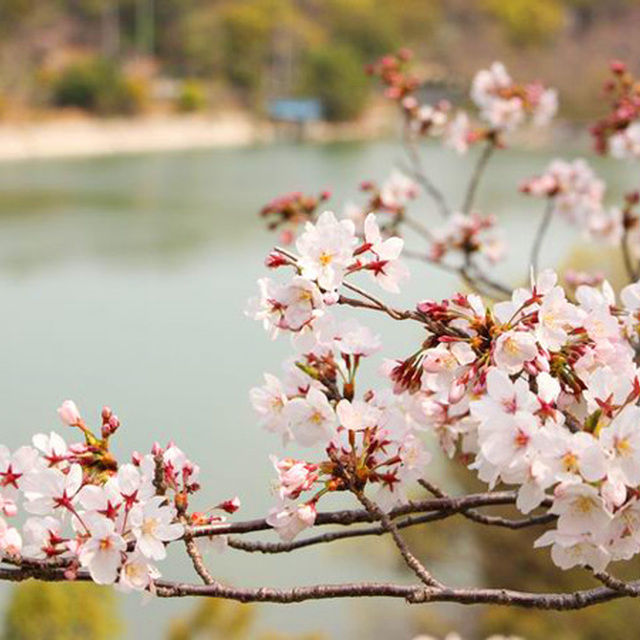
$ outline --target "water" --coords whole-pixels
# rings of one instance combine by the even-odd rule
[[[269,484],[272,475],[267,453],[279,450],[278,442],[258,429],[247,399],[248,388],[260,382],[262,371],[278,372],[280,360],[288,353],[286,341],[271,343],[258,325],[242,316],[247,298],[254,294],[256,278],[263,274],[262,259],[274,239],[263,230],[255,212],[271,197],[294,189],[312,192],[332,188],[337,209],[346,197],[357,198],[356,185],[365,178],[383,179],[403,153],[391,143],[258,148],[73,161],[4,165],[0,166],[0,299],[2,303],[0,354],[0,439],[12,448],[26,442],[36,431],[60,429],[55,410],[62,400],[72,397],[95,423],[103,404],[110,404],[124,422],[115,444],[121,457],[135,449],[147,451],[153,442],[174,439],[203,466],[201,508],[238,494],[244,503],[239,517],[263,516],[270,504]],[[337,550],[309,549],[292,556],[260,557],[233,552],[207,558],[213,573],[240,585],[289,585],[318,582],[397,578],[395,563],[358,554],[358,543],[348,542]],[[502,273],[523,277],[521,257],[528,249],[543,206],[516,193],[515,184],[544,167],[547,155],[515,153],[497,159],[480,193],[479,203],[505,220],[512,256]],[[287,607],[262,606],[259,627],[291,632],[323,630],[328,637],[353,637],[361,620],[375,610],[367,603],[324,602]],[[155,601],[143,607],[135,595],[123,601],[129,637],[160,637],[169,619],[191,606],[191,602]],[[461,200],[471,164],[430,148],[426,158],[437,181],[454,200]],[[411,283],[394,304],[407,307],[420,298],[444,296],[453,291],[456,279],[416,264]],[[407,354],[419,333],[390,331],[390,323],[377,317],[370,322],[383,333],[389,354]],[[555,226],[542,263],[557,264],[575,236],[561,224]],[[619,187],[632,183],[631,168],[602,165]],[[395,622],[405,609],[399,603],[376,603],[376,610]],[[165,576],[187,575],[183,559],[173,559],[163,564]],[[395,637],[411,636],[394,622]]]

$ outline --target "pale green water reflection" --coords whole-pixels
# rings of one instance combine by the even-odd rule
[[[97,416],[101,406],[109,403],[124,421],[118,439],[118,451],[147,450],[153,441],[174,438],[203,466],[201,507],[239,493],[245,518],[262,515],[270,505],[268,453],[280,444],[257,428],[247,400],[247,389],[260,381],[262,370],[278,370],[287,342],[270,343],[258,325],[242,317],[244,306],[262,272],[262,261],[271,241],[255,214],[265,200],[285,191],[334,189],[336,207],[347,197],[355,197],[359,180],[384,178],[401,153],[397,146],[383,144],[277,147],[63,162],[0,165],[0,289],[2,336],[0,343],[0,439],[13,448],[39,430],[60,429],[54,410],[65,397],[74,398],[88,415]],[[377,567],[357,554],[357,544],[345,545],[342,551],[309,550],[290,558],[248,557],[232,553],[208,559],[215,573],[246,585],[389,578],[393,567]],[[549,157],[515,152],[496,161],[479,196],[484,209],[504,217],[513,257],[502,270],[510,273],[528,246],[542,207],[516,193],[519,180],[542,169]],[[366,611],[367,604],[325,603],[263,609],[264,626],[286,631],[324,630],[330,637],[354,637],[357,628],[349,613]],[[189,604],[184,602],[153,602],[142,608],[134,595],[125,604],[130,638],[157,638],[169,618]],[[413,280],[396,304],[409,305],[418,298],[444,296],[452,290],[455,280],[415,265]],[[456,156],[429,150],[428,160],[446,192],[460,200],[470,163],[459,166]],[[390,333],[388,324],[378,317],[371,324],[383,332],[390,353],[407,354],[415,332]],[[573,236],[567,228],[556,224],[543,262],[551,265],[561,257]],[[619,186],[633,184],[629,167],[602,165]],[[186,574],[181,560],[164,564],[165,574]],[[402,605],[385,603],[381,612],[402,612]],[[395,623],[393,637],[404,637]]]

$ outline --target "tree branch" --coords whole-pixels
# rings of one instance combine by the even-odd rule
[[[534,242],[532,246],[530,258],[529,262],[531,267],[536,275],[538,272],[539,257],[545,235],[550,225],[552,218],[554,207],[552,200],[548,200],[544,214],[536,234]]]
[[[472,174],[467,188],[461,210],[465,215],[469,214],[473,207],[478,188],[489,161],[496,147],[494,139],[490,137],[487,142],[479,157]]]

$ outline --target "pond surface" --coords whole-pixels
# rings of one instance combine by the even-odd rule
[[[62,430],[55,411],[63,399],[74,398],[90,421],[97,421],[102,404],[109,404],[124,422],[114,444],[119,456],[173,439],[201,465],[203,490],[197,505],[203,509],[238,493],[244,503],[239,518],[261,517],[271,505],[269,452],[281,452],[278,442],[258,428],[247,398],[249,388],[260,383],[263,370],[277,373],[288,350],[286,340],[271,343],[258,325],[243,316],[246,300],[255,293],[255,280],[263,274],[262,261],[274,239],[264,231],[256,213],[265,201],[283,192],[333,190],[332,205],[339,211],[345,198],[358,199],[357,186],[362,179],[384,180],[403,152],[389,143],[316,146],[286,146],[0,166],[0,288],[2,339],[0,343],[0,440],[12,448],[24,443],[37,431]],[[397,566],[387,558],[362,554],[357,543],[345,543],[339,550],[311,549],[292,557],[255,557],[234,552],[207,557],[213,573],[241,585],[290,585],[323,581],[393,579]],[[511,257],[501,271],[516,281],[524,277],[522,255],[527,254],[543,205],[519,195],[516,188],[520,180],[543,169],[550,155],[512,152],[496,159],[480,192],[479,205],[504,219]],[[290,633],[323,630],[327,637],[357,637],[372,612],[370,603],[322,603],[289,607],[263,606],[258,626]],[[129,638],[161,638],[170,618],[190,608],[192,602],[154,601],[143,606],[135,594],[122,600]],[[454,155],[430,147],[424,155],[432,174],[453,202],[460,202],[471,167],[469,158],[460,163]],[[413,278],[395,304],[409,306],[418,299],[443,297],[455,290],[455,277],[412,264]],[[576,236],[560,223],[554,226],[541,263],[557,265]],[[417,333],[392,331],[382,318],[368,322],[382,332],[389,354],[408,354]],[[400,603],[375,603],[380,625],[366,637],[387,637],[384,620],[393,620],[393,638],[411,637],[397,625]],[[617,188],[633,185],[631,168],[602,164],[597,167],[614,179]],[[189,576],[183,557],[162,564],[164,576]],[[427,201],[420,201],[415,215],[430,215]],[[376,380],[373,365],[368,380]]]

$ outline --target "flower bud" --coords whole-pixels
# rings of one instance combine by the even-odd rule
[[[58,413],[63,423],[69,426],[77,426],[82,423],[82,419],[76,404],[70,400],[65,400],[58,410]]]
[[[162,455],[164,452],[160,444],[156,441],[153,445],[151,451],[152,455],[155,456]]]
[[[626,70],[626,65],[623,61],[619,60],[612,60],[609,64],[611,71],[616,74],[619,75],[623,74]]]
[[[230,514],[234,513],[240,508],[241,504],[239,497],[235,497],[225,501],[219,504],[216,508],[220,509]]]

